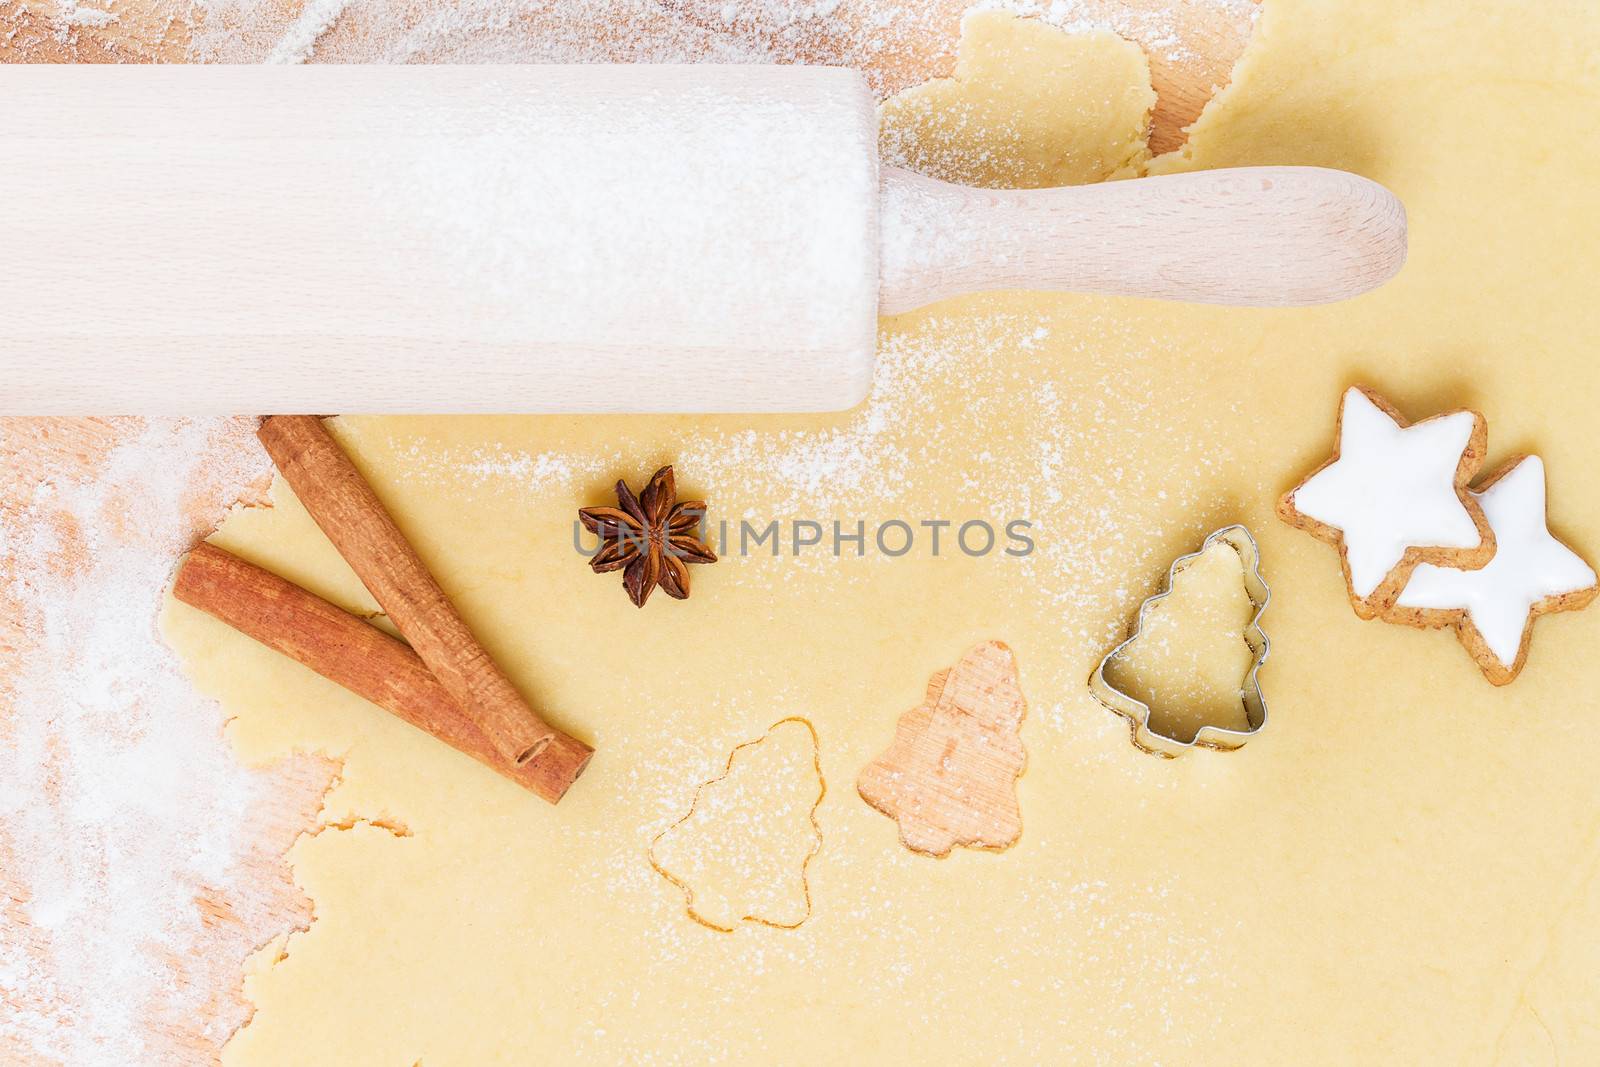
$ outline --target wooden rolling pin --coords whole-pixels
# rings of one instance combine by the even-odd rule
[[[1250,305],[1308,305],[1357,295],[1389,278],[1405,259],[1405,212],[1386,189],[1352,174],[1315,168],[1246,168],[1063,189],[1010,192],[961,188],[877,165],[875,103],[858,73],[832,67],[596,66],[0,67],[0,197],[11,221],[0,250],[0,413],[811,411],[855,405],[870,386],[878,317],[966,291],[1034,288]]]

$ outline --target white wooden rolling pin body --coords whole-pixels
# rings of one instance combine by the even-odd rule
[[[1340,172],[1274,167],[1018,194],[964,189],[877,167],[875,104],[859,76],[846,70],[788,67],[0,67],[0,198],[11,221],[0,239],[0,413],[805,411],[841,409],[860,401],[870,384],[878,311],[899,312],[960,291],[1000,287],[1055,288],[1244,304],[1312,303],[1354,295],[1390,276],[1404,258],[1404,212],[1380,186]]]

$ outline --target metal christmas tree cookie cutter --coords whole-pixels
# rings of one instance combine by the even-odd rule
[[[1256,542],[1245,526],[1234,524],[1209,533],[1197,551],[1176,558],[1169,567],[1161,590],[1143,601],[1129,635],[1100,661],[1089,680],[1089,690],[1102,705],[1130,721],[1135,746],[1148,753],[1166,758],[1175,758],[1197,747],[1226,751],[1240,748],[1265,727],[1268,709],[1257,677],[1270,652],[1270,642],[1260,625],[1261,616],[1270,600],[1270,590],[1260,570],[1260,553]],[[1151,710],[1148,705],[1112,686],[1105,678],[1106,668],[1142,635],[1150,606],[1171,596],[1175,576],[1219,541],[1228,544],[1239,554],[1243,566],[1244,588],[1255,610],[1244,631],[1244,639],[1253,654],[1252,664],[1240,688],[1249,730],[1236,730],[1208,724],[1201,727],[1192,741],[1183,741],[1161,734],[1150,724]]]

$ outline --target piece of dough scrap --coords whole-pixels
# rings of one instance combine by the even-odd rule
[[[890,747],[860,773],[857,790],[868,804],[897,821],[902,843],[910,850],[943,858],[956,846],[997,851],[1010,847],[1020,836],[1022,828],[1015,781],[1025,769],[1026,757],[1019,730],[1027,710],[1013,654],[1007,645],[993,640],[968,652],[954,667],[931,676],[924,703],[901,716]]]
[[[992,188],[1036,188],[1082,184],[1137,174],[1150,157],[1148,142],[1150,117],[1156,101],[1146,57],[1137,45],[1103,29],[1071,34],[1042,22],[998,10],[972,11],[963,21],[958,58],[952,77],[936,79],[906,90],[888,99],[881,108],[880,150],[883,160],[946,181]]]
[[[744,922],[784,929],[800,927],[812,913],[806,869],[823,842],[815,814],[826,792],[815,729],[806,718],[792,717],[777,721],[762,737],[737,745],[730,754],[724,772],[698,786],[688,813],[659,834],[648,849],[652,868],[683,891],[689,916],[706,927],[728,933]]]

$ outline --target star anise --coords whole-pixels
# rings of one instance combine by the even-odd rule
[[[657,471],[641,494],[636,496],[622,479],[615,484],[620,508],[598,507],[580,509],[579,515],[584,527],[601,539],[600,549],[589,563],[595,574],[623,569],[624,588],[635,605],[641,608],[658,584],[671,598],[686,599],[691,589],[687,564],[714,563],[718,557],[696,536],[707,509],[703,501],[677,502],[673,468],[669,465]]]

